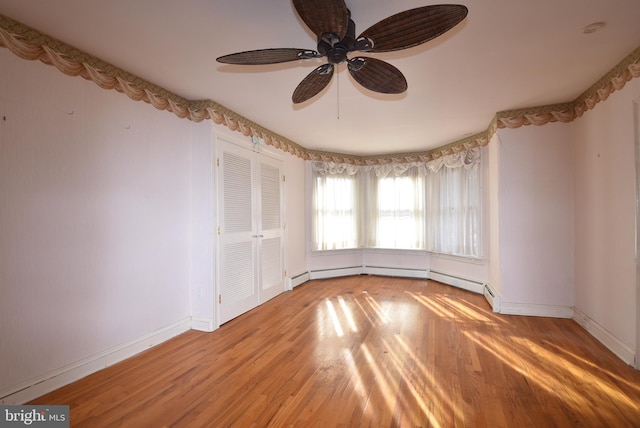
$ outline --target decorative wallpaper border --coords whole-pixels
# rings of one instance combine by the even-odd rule
[[[26,60],[39,60],[46,64],[54,66],[64,73],[71,76],[80,76],[95,83],[103,89],[114,89],[125,94],[135,101],[145,101],[160,110],[166,110],[173,113],[180,118],[185,118],[197,122],[210,119],[217,124],[222,124],[234,131],[240,132],[246,136],[255,136],[262,139],[268,144],[299,157],[308,159],[305,148],[255,123],[211,100],[188,100],[75,48],[39,32],[0,13],[0,45],[7,48],[16,55]]]
[[[499,128],[517,128],[527,125],[542,125],[554,122],[569,123],[608,98],[614,91],[622,89],[630,79],[640,77],[640,47],[635,50],[576,99],[567,103],[498,112],[485,131],[429,151],[369,156],[360,156],[311,150],[275,133],[211,100],[188,100],[64,43],[39,32],[6,16],[0,14],[0,46],[8,48],[14,54],[24,59],[35,60],[54,66],[67,75],[80,76],[95,83],[103,89],[114,89],[125,94],[134,100],[147,102],[160,110],[166,110],[181,118],[185,118],[197,122],[209,120],[250,137],[262,138],[268,145],[306,160],[327,161],[364,165],[429,161],[442,156],[476,147],[486,146]]]

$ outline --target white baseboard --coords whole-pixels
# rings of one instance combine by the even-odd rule
[[[547,305],[529,304],[506,302],[502,302],[501,297],[497,293],[489,284],[485,284],[483,293],[485,298],[492,307],[493,312],[508,315],[538,316],[542,317],[563,318],[572,318],[574,314],[572,307],[565,306]]]
[[[191,316],[148,334],[142,337],[107,350],[100,353],[55,370],[11,388],[10,390],[0,391],[0,404],[13,405],[25,403],[75,381],[133,356],[191,329],[192,323]]]
[[[635,354],[633,350],[621,341],[610,332],[579,310],[574,308],[574,314],[573,319],[600,342],[612,352],[627,364],[631,366],[635,365]]]
[[[210,318],[202,317],[191,317],[191,329],[204,332],[211,332],[215,330],[214,320]]]
[[[363,274],[398,277],[420,278],[425,279],[429,278],[429,273],[428,269],[404,268],[392,267],[370,266],[363,266]]]
[[[572,319],[574,314],[573,309],[574,308],[567,306],[543,305],[537,304],[511,303],[502,301],[500,305],[500,314],[515,315],[534,316],[558,318],[565,318]]]
[[[631,366],[635,364],[636,357],[634,351],[607,330],[591,319],[585,314],[579,310],[573,307],[545,305],[522,304],[516,303],[501,302],[500,297],[491,288],[491,293],[485,288],[485,298],[489,301],[494,311],[503,314],[515,315],[538,316],[573,319],[574,320],[625,363]]]
[[[507,315],[512,315],[535,316],[557,318],[565,318],[570,319],[574,317],[574,307],[558,305],[547,305],[509,302],[505,302],[497,292],[493,288],[490,284],[484,284],[484,288],[483,293],[485,298],[490,304],[494,312]]]

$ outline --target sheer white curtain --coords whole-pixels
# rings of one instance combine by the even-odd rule
[[[472,149],[467,151],[445,156],[428,163],[428,184],[426,194],[426,246],[427,250],[434,252],[476,258],[481,256],[481,214],[480,149]]]
[[[317,251],[365,247],[370,248],[415,249],[467,257],[481,257],[481,217],[480,148],[441,157],[427,163],[394,164],[370,166],[358,166],[328,162],[316,162],[312,164],[313,189],[312,196],[312,250]]]
[[[401,164],[370,167],[366,169],[365,200],[367,209],[365,211],[366,246],[377,248],[413,249],[425,249],[425,181],[426,169],[424,164]]]
[[[356,179],[358,168],[352,165],[315,162],[312,166],[313,189],[312,194],[312,250],[317,251],[355,248],[359,247],[359,217],[358,202],[359,198],[358,183]]]

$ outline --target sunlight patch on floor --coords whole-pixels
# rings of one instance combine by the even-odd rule
[[[424,306],[436,315],[440,317],[447,318],[454,318],[454,313],[444,308],[440,305],[434,302],[430,299],[422,295],[411,292],[407,292],[411,297]]]
[[[374,374],[374,378],[381,393],[385,403],[388,409],[389,413],[393,414],[394,404],[396,401],[396,395],[397,387],[395,388],[387,381],[386,377],[380,368],[375,358],[374,358],[366,344],[362,344],[361,349],[369,366]]]
[[[424,394],[429,394],[434,397],[432,401],[439,404],[442,408],[443,402],[453,413],[457,419],[462,420],[463,416],[462,412],[449,396],[443,393],[444,388],[439,384],[431,372],[427,368],[420,357],[414,353],[410,347],[402,337],[398,335],[395,336],[396,341],[401,348],[403,352],[410,356],[410,357],[416,364],[419,370],[420,375],[424,377],[427,382]],[[432,412],[424,413],[435,426],[437,422]],[[424,398],[420,398],[424,405]]]
[[[588,370],[573,363],[567,359],[556,353],[551,352],[538,344],[531,341],[525,338],[514,338],[514,342],[519,342],[523,352],[531,352],[544,361],[545,367],[552,367],[556,378],[568,372],[571,377],[583,383],[591,384],[595,384],[609,397],[627,410],[636,410],[638,404],[614,386],[603,377],[596,376],[595,373],[601,372],[599,368]],[[585,401],[578,389],[574,387],[573,392],[580,397],[580,402]],[[543,372],[543,368],[538,368],[537,373]]]
[[[385,313],[383,309],[374,298],[367,294],[365,294],[365,299],[370,306],[375,312],[382,323],[385,324],[389,323],[391,321],[388,315]]]
[[[436,300],[444,306],[446,305],[448,307],[452,310],[457,312],[460,316],[465,318],[469,320],[481,322],[486,323],[493,323],[493,321],[487,317],[476,310],[470,307],[466,302],[462,302],[448,297],[436,297]]]
[[[549,346],[554,348],[556,352],[564,354],[566,358],[571,358],[571,359],[589,367],[592,370],[598,371],[602,372],[604,370],[592,361],[585,358],[556,345],[551,343]],[[631,382],[627,379],[622,377],[607,370],[603,372],[609,377],[614,379],[618,382],[624,384],[628,387],[634,390],[638,393],[640,393],[640,384]]]
[[[579,389],[579,384],[572,385],[568,382],[558,383],[558,376],[566,377],[574,383],[581,379],[585,380],[591,376],[589,372],[569,363],[565,364],[565,360],[556,354],[552,354],[526,339],[512,337],[513,343],[508,343],[504,340],[494,337],[489,340],[474,332],[465,332],[466,336],[516,372],[523,376],[530,382],[572,407],[579,413],[591,408],[591,404],[584,396]],[[544,366],[530,356],[534,354],[554,369]],[[570,376],[563,374],[568,371]]]
[[[428,407],[423,395],[426,394],[432,394],[441,389],[434,384],[433,378],[429,376],[424,366],[416,356],[402,340],[399,336],[396,338],[401,346],[402,352],[408,354],[411,361],[416,363],[419,369],[419,375],[415,376],[411,376],[403,367],[403,363],[408,358],[403,356],[399,352],[395,351],[393,346],[388,346],[389,352],[394,361],[394,365],[402,376],[413,398],[418,405],[423,415],[425,415],[429,422],[433,427],[439,427],[441,426],[434,414]],[[426,378],[427,382],[422,393],[417,389],[416,384],[420,384],[423,378]],[[413,407],[409,405],[408,408]]]
[[[343,297],[338,297],[338,301],[348,324],[352,332],[354,332],[354,333],[358,331],[353,315],[350,308],[348,306],[345,301]]]
[[[340,321],[339,321],[337,313],[333,304],[329,299],[326,299],[327,309],[328,307],[328,312],[333,323],[333,326],[339,338],[344,336],[344,332],[341,325]]]
[[[356,363],[354,360],[352,353],[349,349],[343,349],[343,354],[351,375],[354,390],[359,398],[363,412],[367,418],[371,417],[372,410],[369,405],[368,407],[369,395],[361,376]]]

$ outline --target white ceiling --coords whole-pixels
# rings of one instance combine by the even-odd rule
[[[446,35],[414,48],[391,53],[370,55],[387,61],[403,71],[410,89],[403,95],[379,95],[358,87],[342,64],[327,90],[300,106],[291,103],[292,90],[323,60],[311,60],[265,66],[235,66],[216,63],[217,56],[247,50],[282,47],[316,49],[315,37],[298,17],[290,0],[178,0],[0,0],[0,13],[14,19],[188,99],[210,99],[307,148],[358,155],[369,155],[429,150],[485,130],[496,112],[572,101],[640,45],[640,0],[468,0],[452,1],[469,7],[468,17]],[[377,21],[404,10],[440,2],[428,0],[346,0],[359,33]],[[586,36],[581,28],[599,20],[608,24],[600,31]]]

